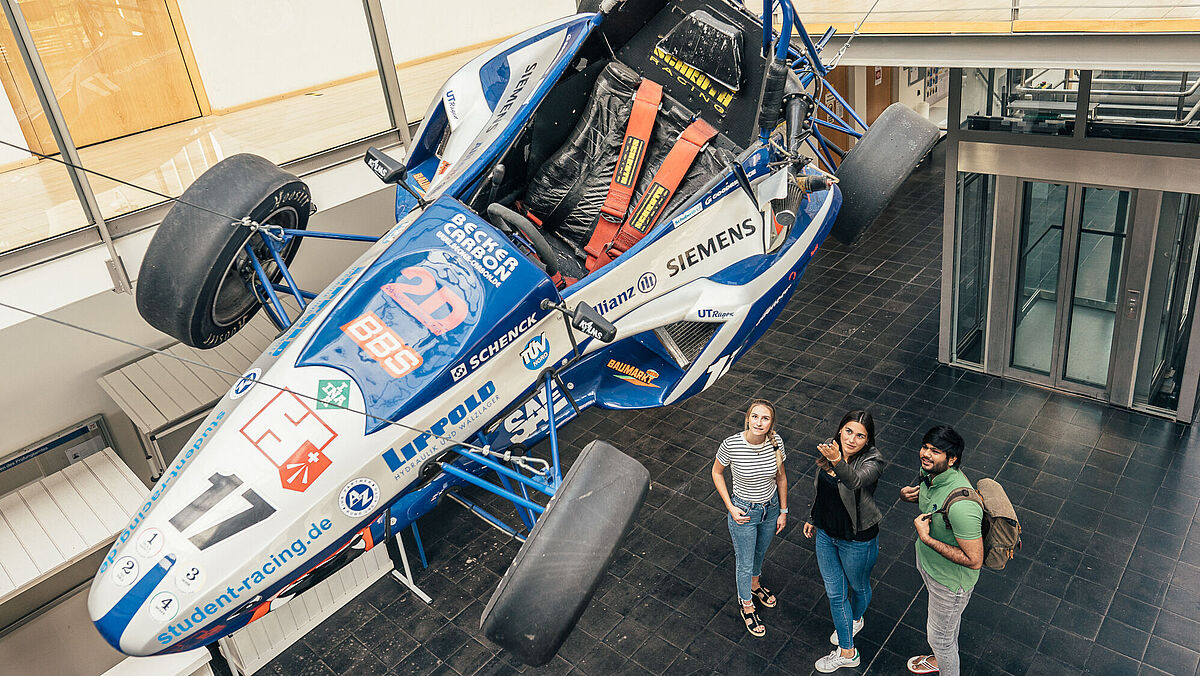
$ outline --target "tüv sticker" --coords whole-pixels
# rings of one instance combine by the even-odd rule
[[[521,351],[522,360],[527,369],[536,370],[540,368],[547,362],[550,351],[550,345],[548,340],[544,334],[540,334],[529,340],[525,347]]]

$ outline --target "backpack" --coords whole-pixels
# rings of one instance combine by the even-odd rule
[[[1021,547],[1021,526],[1016,516],[1014,508],[1001,485],[992,479],[984,478],[976,482],[977,489],[961,488],[954,491],[947,497],[942,508],[934,512],[942,514],[947,529],[952,530],[947,510],[959,500],[970,500],[980,505],[984,511],[981,527],[984,550],[983,566],[995,570],[1003,570],[1008,562],[1014,557],[1015,551]]]

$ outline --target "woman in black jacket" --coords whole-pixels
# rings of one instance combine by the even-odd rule
[[[884,462],[876,447],[873,418],[868,411],[859,410],[847,413],[840,422],[837,436],[819,445],[814,482],[815,494],[808,521],[804,525],[804,536],[816,539],[816,554],[829,601],[836,632],[829,639],[837,648],[816,662],[816,670],[828,674],[840,667],[859,667],[860,657],[852,639],[863,627],[863,617],[871,598],[870,574],[878,556],[878,525],[882,518],[873,496]]]

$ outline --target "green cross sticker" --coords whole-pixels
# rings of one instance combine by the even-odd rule
[[[319,380],[317,397],[318,401],[316,405],[316,409],[343,409],[348,407],[349,380]]]

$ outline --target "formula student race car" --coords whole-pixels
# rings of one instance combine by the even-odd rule
[[[464,494],[455,499],[524,544],[482,614],[485,635],[532,665],[548,662],[578,619],[644,498],[650,478],[642,465],[604,441],[591,442],[563,475],[556,430],[589,406],[630,409],[674,405],[714,384],[772,324],[828,233],[852,242],[880,212],[937,138],[936,128],[901,105],[890,108],[866,131],[860,119],[817,118],[832,95],[819,54],[832,32],[814,42],[784,0],[779,33],[744,7],[721,0],[607,0],[582,3],[581,13],[523,32],[474,59],[450,78],[430,107],[403,164],[373,149],[365,159],[381,180],[397,184],[396,225],[318,295],[299,290],[287,267],[303,236],[337,237],[305,230],[312,203],[303,182],[262,158],[243,154],[225,159],[196,180],[167,214],[146,254],[136,289],[139,311],[149,323],[192,347],[217,346],[263,307],[282,333],[230,390],[157,482],[100,567],[87,602],[96,627],[113,647],[132,656],[176,652],[206,645],[250,623],[380,543],[395,551],[398,534],[450,493],[472,485],[511,502],[520,521],[512,526]],[[847,154],[823,137],[823,127],[862,137]],[[549,449],[541,457],[527,450],[547,438]]]

